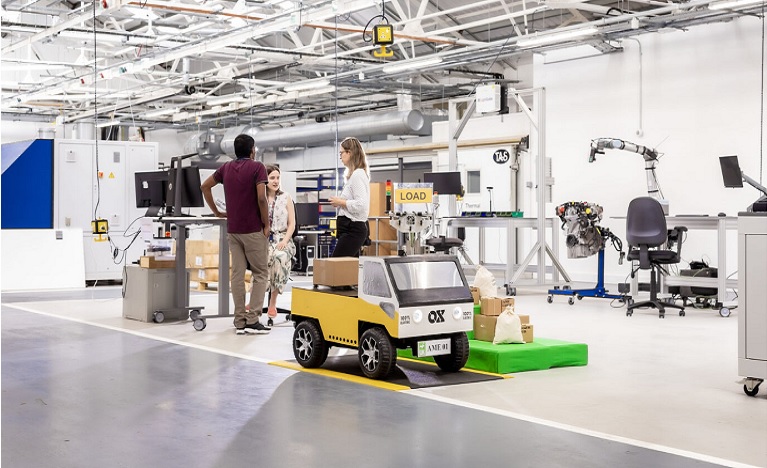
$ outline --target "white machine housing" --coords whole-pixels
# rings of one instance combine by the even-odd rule
[[[123,237],[127,229],[130,233],[139,228],[139,222],[131,223],[144,215],[147,208],[136,208],[134,173],[141,171],[158,170],[158,142],[98,141],[98,165],[96,159],[96,140],[54,140],[54,228],[82,228],[86,280],[120,280],[122,276],[122,266],[138,260],[144,249],[144,244],[139,238],[134,242],[121,263],[115,263],[112,247],[109,242],[95,242],[91,223],[96,217],[106,219],[109,224],[109,234],[118,249],[127,248],[131,238]]]

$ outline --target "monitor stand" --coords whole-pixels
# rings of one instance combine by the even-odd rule
[[[148,208],[144,216],[146,217],[150,217],[155,218],[153,217],[158,217],[162,209],[162,207],[156,206],[158,207],[153,206]]]

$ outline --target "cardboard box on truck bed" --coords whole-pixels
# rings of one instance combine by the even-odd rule
[[[352,286],[358,284],[359,259],[354,257],[340,257],[336,258],[329,258],[315,259],[313,263],[313,284],[327,286]]]

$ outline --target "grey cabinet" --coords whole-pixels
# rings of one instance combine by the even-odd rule
[[[123,317],[144,322],[150,322],[155,321],[155,312],[162,311],[162,320],[185,320],[188,316],[184,309],[177,312],[172,312],[175,307],[175,283],[176,273],[174,268],[153,269],[143,268],[137,265],[129,265],[125,267],[123,282],[124,295],[123,302]],[[187,296],[188,298],[188,286],[189,282],[187,277]]]
[[[739,332],[738,349],[738,367],[739,375],[754,379],[767,379],[767,213],[741,213],[738,219],[738,239],[739,273],[738,282],[739,304],[738,328]]]

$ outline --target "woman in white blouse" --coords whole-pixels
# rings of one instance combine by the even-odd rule
[[[280,168],[274,165],[266,165],[266,171],[269,179],[266,186],[268,213],[271,230],[269,240],[268,271],[268,281],[269,303],[267,311],[268,321],[270,326],[277,314],[276,304],[278,295],[282,293],[289,278],[292,264],[292,259],[295,255],[296,249],[292,239],[296,224],[294,204],[290,196],[280,189]],[[255,304],[252,295],[250,309],[260,313],[260,304]]]
[[[359,140],[353,137],[348,137],[340,143],[340,158],[346,169],[344,176],[345,183],[340,196],[329,198],[331,205],[339,209],[336,223],[337,241],[331,257],[358,257],[361,249],[368,236],[368,223],[370,199],[370,178],[365,153]]]

